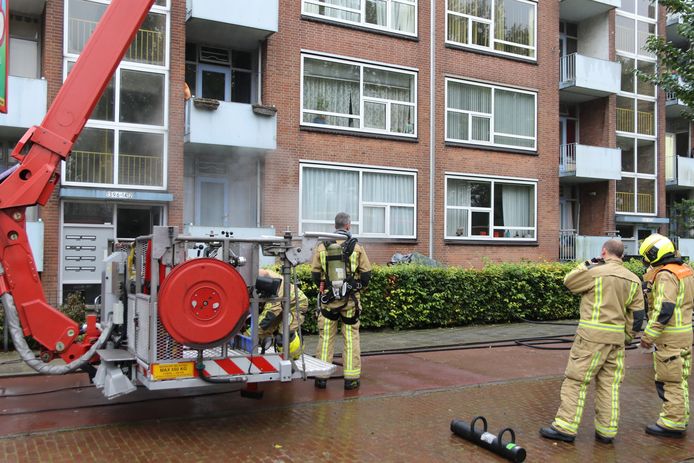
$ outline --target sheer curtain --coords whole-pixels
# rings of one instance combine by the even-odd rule
[[[372,24],[387,27],[387,10],[388,6],[386,0],[365,0],[366,2],[365,10],[366,14],[365,23]]]
[[[532,5],[514,0],[497,0],[495,12],[495,39],[502,41],[514,43],[529,46],[534,46],[535,16],[535,10]],[[494,47],[498,50],[529,56],[534,56],[533,52],[527,49],[507,44],[499,43]]]
[[[303,171],[302,182],[302,219],[304,231],[332,231],[334,227],[332,222],[337,212],[346,212],[350,215],[353,222],[359,222],[358,192],[359,186],[359,173],[354,171],[346,171],[305,167]],[[314,221],[331,221],[327,224],[318,224]],[[358,227],[353,225],[353,232],[358,234]]]
[[[360,5],[362,0],[318,0],[319,3],[326,4],[321,6],[305,2],[305,9],[306,13],[330,17],[355,22],[361,22],[360,14],[347,11],[337,8],[330,7],[330,5],[334,6],[352,8],[350,9],[360,10]]]
[[[531,148],[535,146],[535,99],[534,95],[496,89],[495,93],[494,118],[495,143],[499,144],[512,145]],[[531,139],[527,139],[515,137],[513,135],[532,137]]]
[[[363,183],[362,200],[364,204],[364,219],[363,228],[365,232],[378,233],[385,233],[398,236],[414,236],[414,178],[409,175],[399,175],[383,173],[373,173],[365,172],[363,176]],[[390,229],[386,230],[385,218],[386,206],[380,205],[372,205],[368,203],[404,204],[411,204],[411,207],[395,206],[390,207]]]
[[[304,109],[339,113],[349,115],[360,115],[360,72],[358,66],[306,58],[304,64]],[[359,122],[353,117],[326,116],[304,113],[304,122],[323,123],[339,126],[359,127]]]
[[[446,202],[447,206],[452,206],[467,207],[471,206],[471,186],[469,182],[463,180],[449,179],[448,185]],[[468,209],[447,209],[447,223],[446,236],[470,236],[470,228],[468,222]]]
[[[413,83],[415,78],[411,75],[374,69],[364,68],[364,94],[365,100],[369,97],[410,103],[414,100]],[[413,106],[389,103],[391,114],[390,127],[386,127],[386,105],[382,102],[373,102],[365,101],[365,127],[382,129],[400,133],[414,133],[414,110]]]
[[[503,225],[507,227],[534,227],[534,200],[532,188],[527,186],[519,185],[511,185],[506,184],[501,185],[502,193],[503,221]]]
[[[405,2],[393,1],[392,4],[392,28],[399,31],[415,33],[415,23],[416,9],[412,0],[406,0]]]
[[[471,85],[450,81],[448,84],[448,108],[479,113],[491,114],[491,89],[486,87]],[[448,111],[448,137],[452,139],[463,140],[489,141],[490,137],[490,118]],[[470,116],[472,119],[472,125],[470,134],[469,120]]]

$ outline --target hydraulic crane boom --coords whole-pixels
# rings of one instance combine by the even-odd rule
[[[70,156],[72,147],[155,0],[112,0],[76,63],[53,102],[40,126],[29,129],[14,149],[12,156],[20,162],[16,166],[0,175],[0,262],[2,266],[0,278],[0,295],[10,294],[14,300],[25,337],[30,335],[49,351],[57,353],[68,363],[88,351],[98,334],[93,317],[84,340],[76,341],[79,331],[78,324],[47,303],[31,251],[26,232],[25,212],[27,207],[46,204],[60,179],[59,165]]]

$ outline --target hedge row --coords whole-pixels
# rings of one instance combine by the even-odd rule
[[[578,318],[578,296],[571,295],[563,285],[563,277],[575,267],[576,263],[516,263],[512,264],[488,264],[482,269],[470,269],[453,267],[435,268],[416,265],[375,266],[370,284],[361,294],[362,307],[361,326],[367,329],[414,329],[514,322],[524,319],[535,320],[553,320]],[[297,270],[300,286],[310,300],[309,314],[304,325],[304,332],[316,333],[315,311],[316,303],[316,287],[311,281],[309,267],[303,266]],[[643,272],[642,264],[638,261],[629,261],[626,266],[640,276]]]
[[[412,264],[389,266],[374,266],[371,282],[361,295],[362,307],[361,326],[366,329],[415,329],[513,322],[523,319],[538,320],[553,320],[578,318],[578,297],[569,293],[563,285],[563,277],[577,264],[573,263],[519,263],[515,264],[488,264],[482,269],[470,269],[454,267],[435,268]],[[297,268],[297,274],[301,288],[309,298],[309,310],[303,328],[306,333],[316,333],[316,299],[317,289],[310,276],[310,269],[306,264]],[[81,324],[84,320],[84,303],[78,295],[71,295],[60,310]],[[627,267],[640,276],[643,272],[643,265],[638,261],[634,260],[626,263]],[[4,326],[4,313],[0,308],[0,337]]]

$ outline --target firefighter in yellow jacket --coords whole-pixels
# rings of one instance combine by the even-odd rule
[[[282,350],[282,300],[284,293],[283,279],[281,275],[269,269],[260,269],[256,283],[256,288],[261,296],[274,298],[273,301],[265,303],[259,316],[258,332],[260,344],[264,349],[273,343],[278,350]],[[290,291],[291,310],[289,315],[290,345],[290,355],[296,360],[304,351],[299,333],[299,329],[303,322],[308,306],[308,297],[297,287],[297,298],[292,285]],[[298,316],[295,309],[298,301],[299,311]]]
[[[552,426],[540,429],[542,437],[569,442],[574,442],[585,405],[588,384],[594,379],[596,384],[595,403],[595,439],[603,443],[611,443],[617,434],[619,417],[619,389],[624,377],[624,362],[625,344],[631,341],[643,322],[644,314],[644,301],[639,278],[624,267],[621,258],[624,251],[624,245],[619,240],[609,240],[602,246],[601,257],[582,264],[564,277],[564,284],[573,293],[582,295],[580,306],[580,319],[561,389],[561,402]]]
[[[655,345],[654,360],[656,390],[663,403],[657,423],[646,426],[646,433],[658,436],[679,438],[684,436],[689,420],[689,397],[688,382],[691,366],[692,326],[692,311],[694,304],[694,271],[677,256],[673,243],[667,238],[658,234],[652,234],[642,242],[639,253],[651,267],[644,277],[645,283],[650,287],[649,300],[649,320],[641,340],[641,346],[647,348]]]
[[[371,275],[371,265],[364,249],[351,234],[351,220],[348,214],[341,212],[335,216],[335,233],[346,236],[344,240],[328,241],[319,244],[314,253],[312,263],[312,276],[319,288],[319,295],[321,308],[318,317],[319,341],[317,349],[317,358],[327,362],[332,362],[338,322],[342,322],[341,330],[344,343],[343,356],[344,390],[359,389],[361,370],[359,327],[359,318],[361,311],[359,291],[368,285]],[[322,389],[327,386],[327,378],[320,377],[315,379],[315,386]]]

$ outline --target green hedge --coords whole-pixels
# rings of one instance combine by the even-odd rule
[[[553,320],[578,318],[578,297],[569,293],[563,285],[563,277],[577,264],[573,263],[518,263],[514,264],[488,264],[482,269],[450,268],[435,268],[416,265],[375,266],[369,287],[361,294],[362,307],[361,326],[367,329],[414,329],[514,322],[522,319],[539,320]],[[297,271],[300,286],[309,298],[310,306],[304,329],[308,333],[316,333],[315,309],[316,305],[316,286],[311,282],[309,266],[300,266]],[[639,275],[644,271],[640,261],[627,262],[627,267]]]

